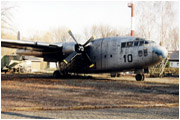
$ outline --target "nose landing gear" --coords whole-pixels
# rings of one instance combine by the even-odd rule
[[[136,74],[135,79],[136,77],[136,81],[144,81],[145,77],[144,74]]]

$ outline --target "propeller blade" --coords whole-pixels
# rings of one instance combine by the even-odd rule
[[[68,32],[75,42],[78,44],[78,43],[71,31],[72,30],[68,30]]]
[[[82,46],[84,47],[89,43],[94,40],[94,36],[93,36]]]
[[[89,68],[93,68],[94,66],[94,65],[91,60],[88,54],[86,52],[85,54],[88,60]]]
[[[77,54],[77,52],[75,51],[72,53],[63,60],[67,65]]]

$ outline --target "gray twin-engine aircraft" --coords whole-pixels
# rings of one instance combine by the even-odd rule
[[[160,62],[165,58],[166,58],[168,53],[166,49],[151,41],[136,37],[111,37],[96,39],[92,37],[83,45],[79,44],[70,30],[69,33],[75,42],[71,42],[57,43],[52,44],[41,42],[26,41],[16,40],[9,40],[1,39],[1,47],[17,48],[17,54],[33,56],[40,57],[44,58],[44,61],[53,62],[57,62],[58,69],[53,74],[54,77],[58,77],[67,75],[69,73],[110,73],[124,71],[135,71],[136,75],[135,77],[137,81],[143,81],[145,77],[144,78],[144,73],[148,72],[148,67],[156,64]]]

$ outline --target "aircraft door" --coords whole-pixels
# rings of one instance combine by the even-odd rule
[[[104,40],[103,39],[101,46],[102,44],[101,50],[102,54],[101,52],[101,58],[102,56],[101,61],[101,68],[102,70],[106,70],[108,65],[108,50],[110,46],[108,45],[108,41]]]
[[[98,41],[92,42],[92,44],[90,48],[90,57],[95,66],[94,65],[94,70],[92,71],[97,71],[101,70],[101,46],[102,48],[101,44],[103,40],[103,39]]]
[[[108,38],[109,39],[104,39],[104,41],[102,43],[102,70],[104,71],[115,70],[114,68],[116,67],[118,62],[117,55],[118,54],[116,50],[117,43],[117,39],[113,38],[111,40]]]

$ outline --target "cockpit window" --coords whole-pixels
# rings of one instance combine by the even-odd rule
[[[144,41],[146,40],[142,38],[139,40]]]
[[[136,38],[137,41],[141,40],[139,39],[141,38]]]
[[[149,42],[147,41],[145,41],[145,44],[149,44]]]
[[[138,46],[139,41],[135,41],[134,44],[134,46]]]
[[[139,46],[143,46],[144,45],[144,41],[140,41],[140,42]]]
[[[122,48],[126,47],[126,43],[122,43],[121,45],[121,49]]]
[[[132,47],[133,46],[133,42],[127,42],[127,47]]]

